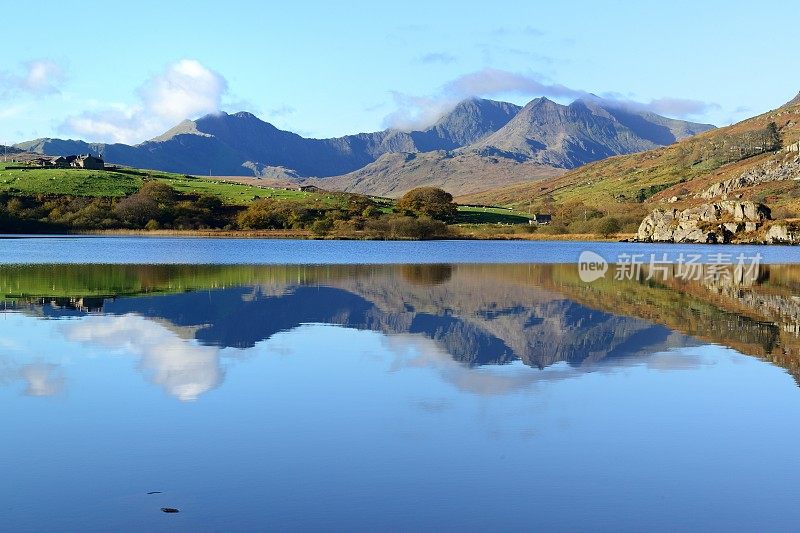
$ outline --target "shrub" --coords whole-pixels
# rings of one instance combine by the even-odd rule
[[[397,201],[396,206],[399,211],[418,216],[427,216],[433,219],[441,221],[450,221],[454,219],[457,213],[457,206],[453,203],[453,199],[452,195],[441,189],[433,187],[420,187],[407,192]]]
[[[542,233],[552,235],[561,235],[569,233],[567,226],[562,222],[557,222],[546,226],[542,226],[539,231]]]
[[[285,214],[275,200],[267,199],[254,202],[238,215],[237,220],[238,226],[243,229],[282,229],[288,227],[289,222]]]
[[[606,217],[599,222],[597,226],[597,234],[605,238],[610,237],[621,231],[622,227],[620,222],[617,218],[613,217]]]
[[[440,237],[444,237],[450,235],[450,231],[446,224],[440,221],[434,220],[428,217],[424,217],[416,218],[408,216],[399,216],[395,215],[382,217],[378,219],[370,220],[365,223],[365,229],[368,235],[374,238],[391,239],[430,239]]]
[[[334,225],[334,221],[329,218],[324,218],[315,221],[311,226],[311,230],[314,235],[319,236],[325,236],[333,229]]]

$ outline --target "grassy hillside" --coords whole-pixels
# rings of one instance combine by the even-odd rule
[[[18,163],[1,163],[0,168],[0,233],[61,233],[73,231],[139,230],[247,231],[292,230],[303,236],[354,238],[422,239],[453,236],[456,230],[447,227],[444,222],[430,219],[424,212],[398,210],[393,200],[348,193],[321,191],[308,192],[276,187],[263,187],[258,184],[230,182],[222,178],[209,178],[127,168],[113,168],[103,171],[66,168],[41,168]],[[527,225],[527,216],[523,213],[501,208],[461,206],[455,219],[448,217],[447,222],[502,228]]]
[[[276,188],[264,188],[245,184],[233,183],[218,179],[125,168],[101,171],[78,169],[57,169],[29,167],[13,163],[0,163],[0,191],[19,196],[34,195],[60,195],[116,198],[126,196],[139,190],[145,180],[156,180],[167,184],[181,193],[194,194],[208,194],[218,197],[230,205],[244,205],[260,198],[268,198],[303,201],[313,199],[329,203],[333,201],[333,195]]]
[[[701,202],[695,195],[710,186],[766,164],[786,163],[798,156],[781,150],[761,149],[770,123],[775,123],[782,145],[786,146],[800,140],[800,103],[790,103],[781,108],[730,126],[696,135],[666,147],[636,154],[614,157],[578,168],[559,177],[458,197],[459,202],[492,204],[554,213],[566,225],[614,215],[630,227],[634,221],[668,199],[677,208]],[[780,213],[793,214],[800,211],[796,182],[790,180],[766,184],[739,192],[743,198],[766,202]]]
[[[328,191],[309,192],[237,182],[220,179],[184,175],[155,171],[124,168],[100,171],[95,170],[46,168],[30,167],[16,163],[0,163],[0,193],[21,197],[44,195],[119,199],[138,192],[146,181],[162,182],[182,195],[213,195],[229,206],[245,206],[264,199],[337,207],[344,206],[351,195]],[[526,213],[505,208],[460,206],[456,223],[485,224],[527,224],[528,218]],[[383,213],[391,212],[394,200],[372,197]]]

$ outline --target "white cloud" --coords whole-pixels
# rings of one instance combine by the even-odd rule
[[[686,118],[696,116],[701,116],[711,111],[720,110],[719,104],[692,99],[665,97],[650,100],[645,102],[641,102],[631,99],[622,97],[615,93],[606,93],[602,95],[604,101],[618,104],[622,108],[651,112],[662,115],[681,118]]]
[[[594,96],[586,90],[573,88],[561,84],[545,82],[540,75],[533,73],[524,74],[492,68],[485,69],[463,75],[443,85],[437,93],[431,96],[414,96],[401,93],[393,93],[396,110],[384,119],[385,126],[405,130],[422,129],[431,125],[466,98],[477,97],[519,96],[534,97],[542,96],[559,99],[575,99]],[[665,97],[642,102],[622,97],[616,93],[605,93],[602,98],[608,102],[616,103],[621,107],[658,113],[681,118],[702,115],[720,107],[716,104],[705,102],[699,100]]]
[[[196,60],[184,59],[170,65],[163,73],[151,79],[139,91],[144,106],[150,114],[173,121],[177,121],[218,110],[220,109],[222,96],[227,90],[227,82],[221,75],[208,69]]]
[[[66,385],[66,380],[61,365],[41,361],[20,365],[9,357],[0,356],[0,386],[10,384],[20,380],[26,383],[24,394],[28,396],[39,397],[47,397],[59,395],[64,392]],[[11,351],[26,351],[10,344],[0,343],[0,347],[7,348]]]
[[[504,395],[532,389],[541,383],[575,379],[589,372],[613,373],[632,367],[643,366],[650,370],[665,372],[689,371],[715,364],[698,355],[693,345],[659,350],[658,345],[641,352],[632,352],[623,357],[616,357],[591,364],[576,366],[560,362],[541,370],[524,366],[519,362],[510,365],[470,367],[456,360],[436,341],[420,335],[410,334],[384,335],[382,342],[387,353],[391,355],[390,371],[400,371],[411,368],[433,370],[444,381],[464,392],[484,396]],[[661,343],[665,347],[672,343],[692,343],[691,339],[679,334],[673,334],[673,340]]]
[[[110,106],[103,109],[88,111],[67,118],[60,129],[69,134],[75,134],[93,141],[137,143],[159,135],[182,120],[220,111],[223,96],[227,93],[228,85],[224,77],[193,59],[183,59],[167,66],[164,71],[146,81],[137,91],[138,101],[130,106]]]
[[[404,130],[422,129],[431,125],[442,116],[454,108],[457,103],[471,97],[494,97],[502,95],[539,96],[577,98],[588,95],[585,91],[575,90],[559,84],[549,84],[540,80],[536,74],[521,74],[493,68],[487,68],[460,76],[442,86],[437,94],[430,96],[413,96],[400,93],[392,93],[397,109],[384,120],[386,126]]]
[[[9,97],[16,93],[25,93],[37,96],[59,93],[61,87],[66,80],[66,74],[64,68],[55,61],[47,59],[38,59],[23,63],[23,73],[12,73],[5,71],[0,71],[0,96]]]
[[[117,317],[105,316],[89,317],[82,322],[66,326],[65,335],[68,340],[109,349],[122,350],[139,359],[139,368],[151,382],[162,387],[166,392],[182,401],[193,401],[203,394],[219,386],[225,376],[220,364],[220,350],[214,347],[198,345],[187,341],[163,325],[136,315],[125,315]]]
[[[385,127],[406,131],[420,130],[432,125],[445,114],[453,109],[459,100],[450,98],[415,96],[393,91],[392,96],[397,109],[385,117],[383,122]]]
[[[503,395],[531,388],[538,382],[562,380],[572,378],[580,374],[577,369],[564,365],[543,371],[537,371],[520,365],[514,366],[489,366],[477,368],[471,368],[456,360],[437,342],[421,335],[405,334],[383,336],[383,345],[392,358],[390,370],[395,371],[411,368],[427,368],[435,371],[441,379],[462,391],[483,396]]]
[[[37,397],[48,397],[58,395],[64,391],[66,382],[62,369],[59,365],[46,363],[35,363],[24,365],[19,372],[21,377],[26,381],[27,385],[25,391],[25,395]]]
[[[24,77],[21,81],[21,88],[35,94],[47,94],[59,92],[59,88],[66,79],[65,73],[62,67],[53,61],[49,60],[36,60],[26,63],[26,73]]]
[[[540,95],[552,97],[560,97],[577,98],[587,95],[587,91],[572,89],[560,84],[550,84],[540,80],[536,74],[520,74],[499,69],[487,68],[479,71],[463,75],[448,83],[444,87],[444,93],[449,96],[462,99],[471,96],[506,94],[533,95]]]

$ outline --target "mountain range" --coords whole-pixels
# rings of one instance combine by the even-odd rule
[[[210,114],[196,120],[185,120],[162,135],[134,146],[47,138],[15,144],[18,149],[49,155],[89,153],[102,157],[109,163],[196,175],[245,176],[314,183],[328,189],[396,196],[416,186],[433,185],[463,194],[555,175],[598,159],[652,149],[713,128],[709,125],[670,119],[651,113],[628,109],[594,96],[563,105],[541,97],[522,107],[509,103],[483,99],[465,99],[427,129],[407,132],[393,129],[326,139],[305,138],[293,132],[281,130],[248,112]]]
[[[635,213],[640,214],[667,201],[672,208],[684,208],[716,198],[728,197],[768,203],[774,214],[782,214],[787,218],[800,218],[800,204],[798,200],[797,181],[800,173],[800,93],[785,104],[777,108],[734,124],[692,136],[680,142],[643,153],[633,153],[620,157],[608,158],[575,168],[545,183],[521,183],[461,196],[460,202],[512,206],[541,206],[554,200],[559,205],[579,203],[608,212],[613,208],[621,215]],[[773,126],[783,150],[762,149],[763,138]]]

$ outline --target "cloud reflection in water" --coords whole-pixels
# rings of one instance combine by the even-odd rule
[[[220,348],[199,345],[184,339],[175,331],[160,323],[132,314],[120,316],[91,316],[79,322],[66,325],[64,329],[66,338],[71,341],[117,350],[122,350],[140,359],[138,367],[152,383],[160,386],[168,393],[183,401],[193,401],[219,385],[224,378],[224,371],[220,363]]]

